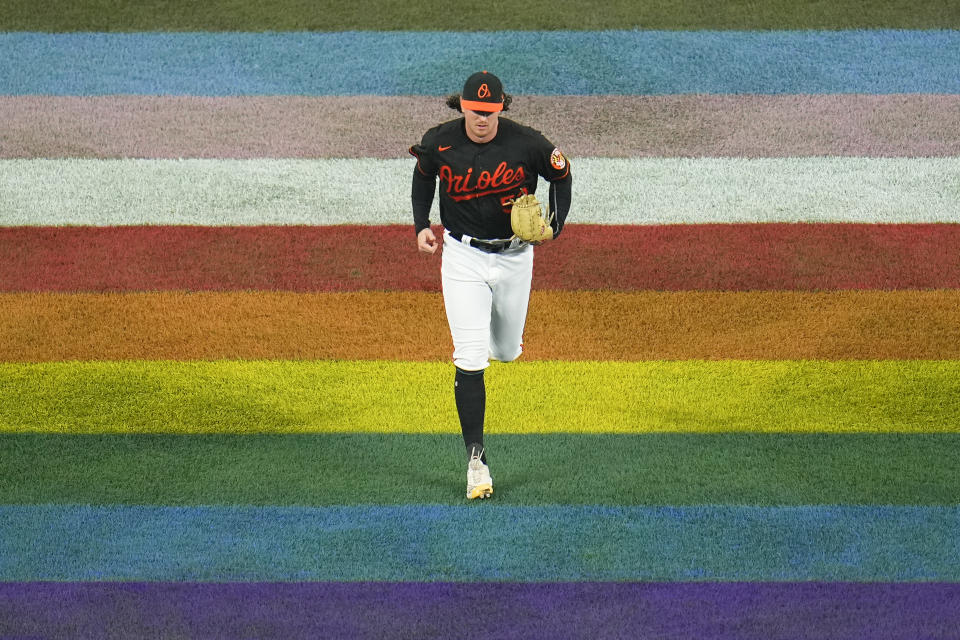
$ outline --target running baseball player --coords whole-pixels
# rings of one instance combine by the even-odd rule
[[[486,396],[484,373],[491,359],[509,363],[519,357],[531,288],[534,246],[560,235],[571,204],[572,180],[569,161],[561,151],[536,130],[500,116],[512,102],[496,75],[483,71],[469,75],[460,94],[447,97],[447,105],[464,115],[429,129],[409,151],[417,160],[412,179],[412,205],[418,251],[434,255],[441,243],[431,228],[429,216],[439,177],[439,213],[443,228],[441,274],[444,304],[454,347],[454,396],[467,456],[467,499],[490,498],[494,490],[483,439]],[[539,175],[550,183],[546,212],[535,197]]]

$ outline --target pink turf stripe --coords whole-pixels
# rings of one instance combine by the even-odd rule
[[[446,107],[440,96],[266,96],[228,97],[156,96],[0,96],[4,133],[0,150],[0,158],[173,158],[352,157],[401,158],[426,128],[460,115]],[[544,132],[571,157],[757,157],[840,156],[939,157],[960,155],[960,95],[874,95],[842,94],[836,95],[516,96],[507,116]]]
[[[439,257],[417,253],[412,226],[337,226],[317,227],[289,226],[239,227],[139,226],[115,227],[0,227],[0,291],[276,290],[303,291],[406,290],[439,291]],[[796,290],[960,288],[960,224],[719,224],[650,226],[570,225],[557,240],[536,248],[535,289],[678,290]]]

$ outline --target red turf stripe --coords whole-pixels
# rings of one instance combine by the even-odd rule
[[[412,226],[343,226],[318,227],[288,226],[240,227],[135,226],[125,227],[0,227],[0,291],[288,290],[292,291],[439,290],[439,257],[417,253]],[[537,249],[535,289],[680,290],[799,290],[960,288],[960,224],[709,224],[699,225],[635,226],[569,225],[560,238]]]

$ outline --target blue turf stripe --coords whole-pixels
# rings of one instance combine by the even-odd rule
[[[297,507],[192,507],[0,506],[0,581],[97,581],[101,580],[192,581],[386,581],[581,581],[585,580],[738,581],[960,581],[960,507],[754,507],[714,506],[666,508],[566,507],[500,507],[490,503],[457,507],[431,506],[301,508]]]
[[[443,95],[458,91],[463,78],[474,69],[487,68],[502,75],[508,92],[537,94],[820,93],[957,93],[960,74],[960,30],[904,31],[689,32],[640,30],[589,32],[516,32],[160,33],[0,33],[0,58],[13,63],[0,65],[0,94],[98,95],[103,94],[245,95],[282,94],[309,95],[375,94],[384,95]]]

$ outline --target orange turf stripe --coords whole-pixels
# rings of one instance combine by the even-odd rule
[[[269,292],[159,292],[124,294],[0,294],[0,361],[18,362],[72,360],[173,359],[393,359],[415,361],[449,360],[452,348],[440,294],[421,292],[364,292],[308,294]],[[525,335],[526,360],[777,359],[960,359],[960,290],[929,291],[755,292],[534,292]]]

